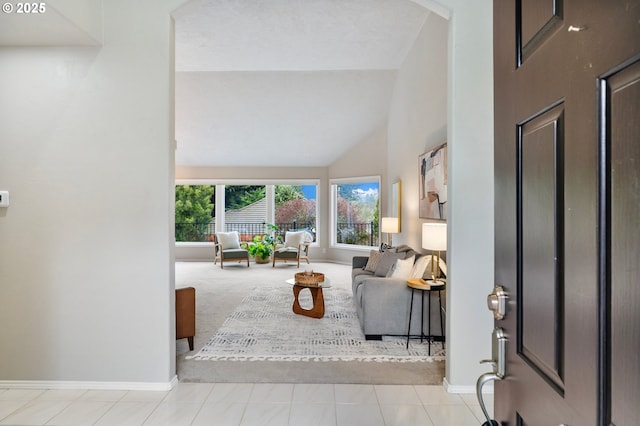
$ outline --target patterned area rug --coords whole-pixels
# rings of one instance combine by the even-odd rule
[[[431,362],[444,360],[445,353],[441,343],[436,342],[431,344],[431,356],[428,356],[428,344],[415,340],[411,341],[407,350],[405,338],[385,338],[381,341],[367,341],[361,331],[350,291],[343,288],[324,289],[325,316],[319,320],[292,313],[293,296],[291,286],[273,287],[261,287],[254,289],[225,321],[222,326],[203,348],[197,354],[186,358],[195,360],[280,361],[374,361],[381,362]],[[310,293],[303,290],[300,295],[301,306],[307,309],[311,307]]]

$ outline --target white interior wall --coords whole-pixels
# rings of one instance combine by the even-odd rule
[[[0,79],[5,82],[0,100],[0,142],[0,187],[11,192],[11,206],[0,211],[0,323],[8,325],[0,329],[0,380],[6,382],[22,381],[91,382],[95,386],[132,387],[134,382],[149,388],[167,388],[175,376],[172,255],[173,233],[171,226],[172,194],[169,185],[173,178],[171,69],[172,65],[170,12],[180,1],[174,0],[131,2],[124,0],[103,1],[104,46],[93,48],[0,48]]]
[[[417,249],[421,249],[421,224],[424,220],[419,219],[418,199],[419,193],[419,170],[418,157],[427,150],[446,141],[447,105],[447,55],[448,21],[435,14],[430,14],[421,32],[398,73],[389,117],[388,168],[389,179],[385,188],[388,195],[392,183],[400,178],[402,185],[402,231],[393,237],[396,244],[406,244]],[[386,209],[391,208],[387,202]]]
[[[494,283],[494,248],[493,143],[493,9],[491,0],[470,1],[460,0],[440,0],[441,4],[451,11],[449,30],[448,122],[447,131],[449,168],[448,181],[449,224],[447,257],[449,269],[447,295],[447,335],[448,355],[446,367],[446,387],[453,392],[475,392],[474,385],[479,375],[489,370],[488,366],[479,364],[479,360],[490,358],[493,319],[486,307],[486,295],[490,293]]]

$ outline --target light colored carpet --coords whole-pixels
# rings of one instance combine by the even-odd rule
[[[431,348],[433,356],[428,356],[428,344],[411,341],[408,348],[406,339],[397,337],[386,338],[382,341],[366,341],[360,327],[352,297],[351,291],[343,288],[324,288],[325,317],[317,319],[299,315],[292,312],[293,295],[291,286],[286,284],[275,287],[258,287],[249,294],[228,318],[212,338],[196,355],[187,358],[196,360],[273,361],[364,361],[387,362],[428,362],[445,359],[441,343],[432,343]],[[303,290],[300,294],[300,304],[307,310],[313,306],[309,291]]]
[[[426,362],[394,362],[340,361],[315,362],[301,361],[232,361],[226,360],[204,361],[189,359],[204,347],[247,296],[256,288],[273,288],[282,287],[291,293],[291,287],[284,282],[298,272],[308,268],[322,272],[331,280],[332,288],[325,291],[326,298],[342,289],[350,292],[351,266],[318,262],[296,268],[294,264],[279,263],[274,269],[271,265],[258,265],[252,262],[250,268],[236,264],[225,264],[224,270],[210,262],[176,262],[176,288],[191,286],[196,288],[196,322],[195,351],[189,351],[186,339],[179,340],[176,345],[177,369],[179,380],[188,382],[317,383],[423,384],[441,384],[444,374],[444,361]],[[327,300],[327,317],[331,309]],[[297,319],[308,319],[297,315]]]

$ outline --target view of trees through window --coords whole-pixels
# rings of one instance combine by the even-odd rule
[[[316,201],[317,185],[278,185],[268,186],[274,191],[267,191],[267,185],[224,185],[225,205],[225,218],[223,226],[225,231],[239,231],[242,241],[251,241],[254,236],[264,233],[264,225],[270,217],[278,228],[278,233],[283,236],[287,230],[306,229],[313,235],[315,242],[316,232]],[[216,228],[215,207],[215,187],[204,185],[176,185],[176,241],[183,242],[211,241]],[[273,194],[272,203],[267,203],[267,193]],[[267,213],[268,205],[273,206],[274,210],[271,215]]]
[[[281,232],[288,229],[294,230],[307,229],[312,235],[315,242],[316,238],[316,185],[275,185],[275,223]]]
[[[214,233],[215,227],[212,220],[215,200],[215,187],[202,185],[177,185],[175,188],[175,233],[176,241],[207,241],[207,237]]]
[[[334,214],[335,226],[335,243],[366,246],[377,246],[379,239],[379,181],[370,181],[372,182],[342,183],[334,184],[335,208]]]
[[[267,221],[267,210],[266,189],[266,185],[225,185],[225,219],[224,227],[225,231],[237,231],[240,235],[241,241],[252,241],[254,236],[264,234],[265,230],[264,225]]]
[[[264,185],[259,186],[243,185],[227,185],[225,188],[225,211],[241,209],[265,199],[266,189]]]

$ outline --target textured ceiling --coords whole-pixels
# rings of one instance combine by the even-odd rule
[[[428,15],[428,10],[409,0],[192,0],[174,12],[176,40],[176,165],[184,166],[328,166],[347,150],[386,123],[396,72],[411,48]]]
[[[427,15],[427,10],[410,1],[401,0],[193,0],[173,13],[176,23],[176,71],[196,71],[341,70],[397,69],[414,41]]]

